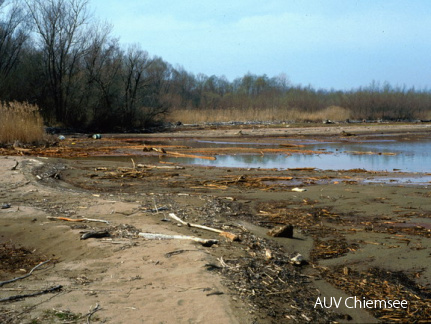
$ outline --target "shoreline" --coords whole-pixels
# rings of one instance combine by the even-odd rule
[[[9,203],[12,207],[0,210],[1,241],[23,246],[44,260],[53,257],[54,263],[30,278],[7,287],[23,286],[28,289],[37,289],[50,283],[63,285],[63,292],[55,296],[47,295],[0,306],[2,318],[11,306],[22,319],[42,319],[48,309],[85,315],[89,306],[98,303],[102,308],[96,314],[100,320],[116,323],[140,320],[175,322],[182,321],[238,323],[284,321],[306,321],[370,322],[382,317],[388,322],[398,320],[406,323],[412,321],[402,309],[352,309],[345,307],[315,310],[317,298],[344,300],[353,296],[370,300],[407,300],[416,320],[427,317],[430,309],[420,310],[429,300],[431,270],[425,261],[429,259],[431,227],[431,193],[427,186],[403,185],[362,184],[354,180],[367,178],[371,172],[344,171],[341,181],[330,180],[340,176],[340,171],[221,168],[190,166],[167,168],[155,162],[151,168],[132,167],[130,163],[106,161],[61,159],[71,153],[103,151],[114,144],[131,145],[125,141],[112,142],[107,134],[107,142],[76,138],[66,141],[52,157],[0,157],[0,167],[5,171],[1,179],[0,202]],[[137,239],[137,231],[156,233],[190,235],[219,240],[219,244],[209,248],[191,242],[174,240],[154,241]],[[242,236],[239,243],[220,238],[217,234],[165,222],[170,211],[187,221],[229,231]],[[293,224],[294,239],[270,237],[267,231],[285,224]],[[76,219],[87,218],[106,220],[110,223],[74,223],[47,220],[46,216]],[[80,240],[81,233],[90,230],[108,231],[110,238]],[[28,271],[34,263],[24,261],[11,272],[3,271],[1,280],[15,276],[23,268]],[[292,191],[293,186],[279,184],[279,179],[291,177],[301,182],[302,192]],[[298,253],[305,258],[306,264],[292,265],[291,258]],[[235,137],[247,138],[248,134],[239,136],[237,129],[228,131]],[[197,131],[194,136],[208,136]],[[20,164],[12,171],[16,159]],[[162,136],[170,137],[178,135],[170,133]],[[317,179],[329,179],[321,184]],[[272,179],[269,184],[261,179]],[[415,300],[410,291],[420,298]]]

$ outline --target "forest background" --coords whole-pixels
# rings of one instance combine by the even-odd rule
[[[346,91],[319,89],[292,83],[284,73],[273,77],[249,73],[232,81],[223,76],[190,73],[180,66],[173,66],[158,56],[150,56],[139,44],[123,46],[117,38],[111,34],[113,27],[96,19],[89,9],[89,0],[0,0],[0,95],[1,125],[13,124],[13,116],[24,110],[42,117],[37,120],[47,126],[71,127],[75,129],[105,132],[110,131],[141,131],[168,121],[187,123],[234,121],[255,121],[300,122],[330,120],[401,120],[405,121],[431,119],[431,90],[392,86],[388,83],[373,82],[367,86]]]

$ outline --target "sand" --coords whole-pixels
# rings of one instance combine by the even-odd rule
[[[4,323],[42,323],[64,319],[77,323],[92,322],[119,323],[227,323],[316,322],[330,320],[359,323],[377,322],[384,315],[389,322],[398,318],[406,323],[414,317],[423,320],[428,314],[411,315],[412,311],[379,313],[376,309],[367,310],[343,307],[315,311],[316,298],[331,297],[346,298],[360,292],[361,282],[368,280],[369,298],[410,298],[411,310],[429,303],[431,211],[431,191],[427,185],[364,184],[360,180],[380,175],[371,172],[300,170],[227,169],[180,165],[177,169],[155,169],[133,170],[131,164],[90,159],[82,160],[9,155],[0,157],[0,203],[10,203],[10,208],[0,210],[0,243],[8,245],[9,253],[21,246],[29,252],[13,266],[0,268],[0,281],[23,275],[41,261],[52,260],[27,278],[2,286],[0,290],[2,298],[46,289],[58,285],[63,286],[60,291],[0,304],[0,317]],[[214,233],[188,228],[166,220],[169,212],[174,212],[188,221],[228,230],[243,235],[243,242],[230,242]],[[207,248],[191,241],[175,240],[152,241],[136,237],[138,232],[191,235],[220,240],[219,244]],[[283,295],[281,282],[260,286],[265,269],[285,269],[295,273],[290,282],[284,282],[290,292]],[[160,138],[178,136],[237,136],[238,130],[186,130],[182,133],[156,134]],[[295,239],[272,238],[267,235],[268,229],[289,222],[295,227]],[[369,133],[378,132],[398,133],[429,132],[427,126],[403,127],[396,128],[387,126],[370,126]],[[255,270],[261,277],[256,282],[250,279],[245,291],[238,290],[241,281],[254,258],[257,263]],[[111,237],[80,240],[82,233],[91,230],[109,230]],[[47,217],[87,218],[105,220],[111,224],[90,222],[78,223],[48,219]],[[284,261],[298,251],[308,262],[298,268]],[[293,185],[275,179],[291,175],[305,192],[292,192]],[[319,134],[338,134],[341,129],[323,127]],[[316,127],[300,130],[312,137],[319,133]],[[79,137],[74,139],[74,147],[91,143]],[[276,258],[265,261],[265,250],[272,250]],[[271,135],[280,136],[291,129],[276,129]],[[243,137],[262,130],[245,129],[241,132]],[[220,259],[227,260],[228,269],[221,269]],[[417,303],[407,292],[417,295],[422,304]],[[285,281],[282,270],[277,270],[281,281]],[[150,211],[159,207],[167,208],[158,212]],[[272,178],[274,181],[262,181],[258,178]],[[358,133],[366,128],[349,129]],[[250,243],[257,237],[260,243]],[[84,148],[88,153],[94,146]],[[308,278],[299,283],[297,278]],[[91,141],[92,146],[102,142]],[[97,311],[88,318],[97,305]]]

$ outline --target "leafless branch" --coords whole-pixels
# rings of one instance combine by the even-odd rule
[[[35,270],[41,266],[51,261],[52,260],[48,260],[43,262],[42,262],[30,270],[30,272],[23,276],[19,277],[9,280],[1,282],[0,283],[0,287],[1,287],[6,284],[14,282],[19,280],[24,279],[30,276],[33,272]]]

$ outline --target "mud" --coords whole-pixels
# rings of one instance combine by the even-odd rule
[[[143,322],[262,323],[344,322],[348,323],[391,322],[426,322],[430,317],[430,282],[431,191],[427,185],[379,183],[366,182],[371,178],[391,177],[392,173],[361,170],[267,169],[214,168],[155,161],[142,166],[131,159],[139,152],[159,157],[164,154],[147,148],[153,147],[183,154],[213,156],[214,150],[203,147],[197,149],[175,144],[174,138],[193,136],[204,140],[221,137],[229,140],[250,141],[251,133],[263,132],[262,142],[277,142],[282,135],[311,138],[318,135],[339,136],[340,128],[333,127],[290,129],[242,129],[241,134],[232,129],[185,130],[175,133],[140,136],[104,136],[98,141],[79,134],[48,148],[29,148],[32,152],[3,148],[0,202],[10,204],[10,208],[0,210],[2,257],[0,281],[24,274],[40,262],[50,259],[50,263],[27,278],[0,288],[2,297],[43,289],[59,284],[63,286],[62,291],[2,304],[1,320],[6,323],[40,323],[59,320],[61,313],[77,323],[84,322],[97,303],[101,307],[91,318],[94,322],[119,323]],[[408,300],[408,309],[364,309],[342,306],[329,309],[316,306],[318,298],[347,298],[352,296],[369,299]],[[209,248],[186,241],[147,241],[136,236],[139,231],[166,234],[175,233],[218,239],[220,243]],[[395,127],[373,125],[348,129],[352,133],[367,132],[370,137],[383,132],[427,137],[430,129],[423,125]],[[166,217],[171,211],[186,221],[234,232],[242,237],[240,242],[228,241],[211,232],[179,226]],[[294,238],[276,238],[266,235],[270,229],[287,224],[294,226]],[[103,219],[110,223],[53,221],[46,216],[55,217]],[[111,237],[80,240],[82,232],[105,230]],[[94,156],[126,155],[124,162]],[[299,252],[305,260],[297,264],[291,260]],[[297,149],[283,146],[282,151]],[[295,187],[305,191],[291,191]]]

